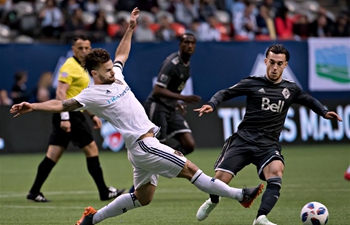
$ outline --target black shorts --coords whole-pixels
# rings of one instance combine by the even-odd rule
[[[145,109],[147,114],[149,118],[153,123],[161,128],[159,134],[158,132],[157,138],[162,142],[179,134],[184,133],[191,133],[191,129],[189,128],[188,124],[178,110],[169,109],[158,103],[149,101],[145,105]]]
[[[234,176],[236,176],[238,172],[251,163],[255,165],[260,179],[265,181],[266,180],[263,173],[263,169],[273,160],[280,160],[284,165],[284,158],[281,152],[281,146],[277,143],[270,146],[262,146],[264,147],[254,145],[248,142],[235,133],[230,137],[226,140],[222,151],[217,160],[214,166],[215,171],[219,170],[224,171],[230,173]]]
[[[59,113],[53,114],[52,121],[53,126],[52,127],[52,131],[50,135],[49,144],[52,145],[63,146],[61,147],[67,148],[70,141],[76,146],[82,148],[94,141],[91,129],[85,118],[84,114],[80,112],[69,112],[70,118],[71,128],[71,132],[68,133],[61,129],[60,126],[61,118]]]

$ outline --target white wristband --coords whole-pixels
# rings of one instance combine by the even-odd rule
[[[60,113],[61,119],[62,120],[69,120],[70,116],[69,118],[69,112],[62,112]]]

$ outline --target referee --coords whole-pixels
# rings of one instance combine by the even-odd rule
[[[123,193],[125,189],[118,190],[112,187],[107,187],[104,180],[103,175],[98,156],[98,148],[93,138],[91,129],[82,112],[63,112],[54,114],[52,118],[52,130],[49,141],[49,146],[45,157],[38,167],[36,178],[26,198],[36,202],[49,202],[40,191],[41,187],[60,158],[70,142],[79,147],[84,153],[86,157],[88,171],[94,180],[99,192],[100,200],[108,200],[116,197]],[[89,85],[90,79],[88,74],[83,68],[80,63],[83,58],[91,49],[91,43],[85,36],[78,36],[74,38],[72,49],[74,55],[65,61],[59,72],[58,84],[56,92],[56,99],[62,100],[70,99],[78,94]],[[100,128],[102,123],[100,119],[87,111],[85,111],[93,121],[95,130]]]

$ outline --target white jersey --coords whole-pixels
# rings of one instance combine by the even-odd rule
[[[123,66],[120,62],[114,63],[113,70],[115,73],[116,82],[111,84],[95,85],[90,86],[82,91],[81,93],[74,97],[83,107],[76,110],[87,109],[97,116],[106,120],[112,124],[122,135],[127,149],[130,149],[130,146],[142,135],[153,129],[158,130],[158,127],[150,121],[142,105],[135,96],[125,81],[122,72]]]

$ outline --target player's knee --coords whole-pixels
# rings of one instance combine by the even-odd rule
[[[141,196],[143,197],[139,197],[138,200],[142,206],[146,206],[150,204],[152,200],[153,197],[151,196]]]
[[[267,189],[274,190],[278,192],[278,196],[279,195],[279,191],[281,188],[282,181],[282,177],[275,176],[277,177],[272,177],[267,180]]]

